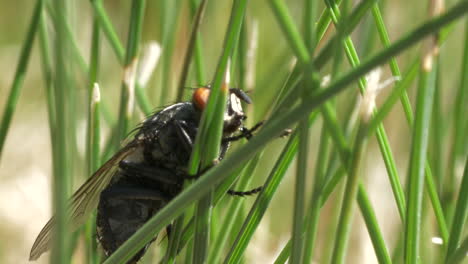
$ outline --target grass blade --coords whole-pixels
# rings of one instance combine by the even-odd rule
[[[41,18],[43,7],[43,0],[37,0],[32,16],[31,20],[26,37],[23,43],[22,49],[16,70],[13,82],[11,86],[10,91],[3,113],[2,120],[0,124],[0,158],[1,160],[1,155],[11,121],[14,112],[19,98],[22,86],[27,69],[32,48],[34,41],[35,36],[41,22]]]
[[[424,168],[427,152],[428,138],[428,134],[430,123],[430,116],[432,109],[433,98],[435,87],[435,69],[432,68],[432,54],[427,54],[423,59],[417,98],[416,112],[414,126],[412,141],[411,159],[409,171],[408,203],[407,214],[407,219],[405,231],[405,259],[406,263],[417,263],[419,256],[420,229],[421,221],[422,203],[424,183]]]
[[[458,200],[456,206],[455,213],[453,221],[447,248],[446,257],[446,262],[455,256],[455,252],[460,242],[461,237],[463,233],[464,226],[466,225],[468,216],[468,158],[465,165],[465,167],[462,182],[460,187]]]

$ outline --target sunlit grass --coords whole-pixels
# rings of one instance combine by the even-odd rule
[[[285,245],[275,242],[261,246],[269,260],[278,263],[351,263],[360,257],[352,252],[364,244],[349,244],[358,228],[370,238],[374,256],[362,257],[384,263],[461,263],[466,260],[468,200],[467,135],[468,67],[468,23],[460,55],[441,49],[443,43],[457,40],[449,37],[460,33],[460,24],[468,10],[468,1],[447,5],[444,12],[428,2],[428,12],[419,7],[411,10],[424,18],[418,25],[402,29],[391,39],[388,25],[393,17],[382,11],[384,2],[365,0],[353,7],[352,2],[335,0],[293,2],[272,0],[265,3],[237,0],[217,6],[211,1],[173,1],[157,3],[141,0],[132,0],[125,12],[119,9],[117,21],[112,5],[96,0],[71,6],[37,0],[17,63],[17,69],[6,99],[0,130],[0,159],[9,154],[9,149],[4,148],[18,103],[31,52],[39,52],[50,132],[53,168],[53,205],[58,224],[51,263],[71,263],[72,253],[85,256],[86,263],[97,263],[99,256],[92,219],[81,236],[67,230],[66,198],[71,194],[71,186],[80,183],[121,146],[123,140],[143,116],[170,103],[188,98],[191,91],[187,87],[211,83],[212,97],[204,114],[189,168],[192,175],[210,166],[217,156],[227,85],[250,90],[254,102],[249,111],[249,125],[265,119],[264,125],[249,142],[236,143],[226,158],[192,183],[187,183],[184,191],[150,220],[105,263],[123,263],[177,218],[170,243],[152,243],[166,254],[155,255],[150,251],[142,262],[184,263],[248,263],[257,256],[248,256],[262,219],[271,221],[272,237],[289,241]],[[142,55],[141,48],[149,39],[161,42],[161,60],[153,77],[146,83],[138,82],[137,67]],[[369,98],[369,73],[378,67],[388,71],[396,80],[393,86],[378,94],[376,106],[363,114],[361,97]],[[241,198],[226,196],[226,191],[233,186],[249,190],[251,181],[265,185],[257,197]],[[380,201],[366,181],[373,177],[380,177],[391,198]],[[447,88],[445,73],[453,70],[453,63],[447,64],[455,56],[462,58],[456,69],[457,86]],[[87,121],[86,152],[79,152],[78,128],[83,118]],[[67,13],[80,15],[82,5],[86,5],[92,19],[89,23],[76,23]],[[120,72],[108,73],[109,62],[104,54],[115,56]],[[389,207],[395,223],[378,222],[389,215],[382,215],[379,206]],[[72,251],[69,245],[75,245],[85,236],[86,253]],[[367,168],[383,162],[384,170],[378,175],[370,175]],[[87,44],[79,41],[79,32],[86,29],[91,33]],[[395,128],[404,127],[408,132],[395,140]],[[121,86],[112,88],[103,85],[109,77]],[[441,236],[442,245],[436,246],[426,239]],[[277,139],[289,127],[293,132],[287,139]],[[336,222],[325,207],[338,209]],[[287,177],[294,163],[297,169],[296,178]],[[86,83],[86,96],[81,99],[80,83]],[[415,45],[419,47],[417,54],[405,52]],[[365,54],[358,54],[362,47],[374,47]],[[336,232],[329,234],[320,230],[321,225]],[[359,225],[353,220],[361,216],[365,225]],[[83,52],[90,46],[89,63]],[[286,193],[289,199],[273,204]],[[386,8],[398,8],[388,1]],[[389,227],[394,230],[394,237],[388,234]],[[395,118],[395,110],[404,113]]]

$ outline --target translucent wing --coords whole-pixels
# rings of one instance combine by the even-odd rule
[[[68,210],[71,230],[74,231],[84,224],[90,214],[96,207],[98,203],[101,191],[107,186],[118,167],[118,163],[134,151],[138,147],[139,143],[136,139],[129,143],[104,164],[74,193],[69,202]],[[40,232],[33,245],[30,254],[30,260],[37,260],[42,254],[50,249],[53,232],[56,218],[52,217]]]

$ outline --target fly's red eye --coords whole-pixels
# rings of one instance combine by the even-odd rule
[[[209,95],[211,90],[205,87],[199,87],[201,88],[197,88],[193,94],[192,100],[195,105],[197,109],[202,110],[205,108],[208,101]]]

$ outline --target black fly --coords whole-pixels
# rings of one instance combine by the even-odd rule
[[[109,256],[116,250],[146,222],[181,191],[185,179],[189,178],[186,170],[193,144],[198,128],[202,112],[206,105],[209,94],[209,88],[199,88],[194,91],[192,102],[184,102],[171,105],[158,112],[146,119],[138,129],[134,138],[93,174],[91,178],[80,187],[71,198],[69,210],[73,231],[84,223],[91,212],[97,207],[97,232],[98,238],[105,252]],[[246,117],[241,106],[241,101],[251,103],[250,97],[239,89],[230,89],[224,120],[223,139],[221,146],[219,159],[223,158],[231,142],[243,138],[250,138],[260,124],[250,129],[244,128],[243,123]],[[30,260],[35,260],[50,247],[54,219],[53,216],[39,234],[31,250]],[[148,243],[127,263],[136,263],[144,254],[150,243]],[[247,192],[229,191],[229,194],[242,196],[257,193],[262,188],[258,188]],[[239,132],[236,136],[232,134]]]

